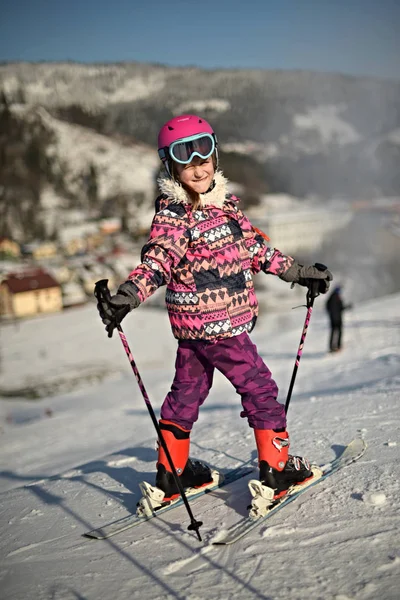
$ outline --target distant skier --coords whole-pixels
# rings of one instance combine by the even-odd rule
[[[110,336],[120,320],[147,299],[162,285],[167,285],[166,302],[173,334],[178,340],[174,380],[161,408],[160,428],[184,488],[205,486],[212,480],[210,468],[201,462],[189,460],[190,431],[198,418],[199,409],[207,397],[212,386],[214,369],[221,371],[233,385],[241,397],[243,409],[241,416],[246,417],[255,434],[260,467],[260,481],[274,490],[275,497],[284,494],[291,484],[304,481],[312,476],[308,460],[288,455],[289,443],[284,405],[277,401],[278,387],[248,334],[254,327],[259,312],[252,276],[261,271],[304,286],[311,286],[311,280],[319,280],[319,292],[326,293],[333,275],[327,270],[320,272],[315,266],[303,266],[276,249],[268,247],[262,234],[254,228],[238,206],[239,199],[228,192],[227,181],[218,167],[217,138],[211,126],[203,119],[193,114],[174,117],[161,128],[158,139],[158,151],[167,175],[158,181],[161,193],[156,202],[156,211],[147,242],[142,249],[141,262],[129,275],[109,303],[99,301],[98,310]],[[179,493],[164,451],[161,447],[158,454],[156,484],[165,494],[165,500],[175,498]]]
[[[329,348],[330,352],[337,352],[341,350],[342,346],[342,340],[343,322],[342,315],[343,311],[352,308],[352,304],[344,305],[341,294],[341,286],[336,286],[328,299],[326,303],[326,309],[328,313],[330,321],[331,331],[330,329]]]

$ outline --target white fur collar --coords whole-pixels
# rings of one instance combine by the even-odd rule
[[[228,193],[227,185],[228,181],[224,176],[221,171],[215,171],[214,179],[215,185],[212,190],[204,194],[200,194],[200,203],[201,207],[210,206],[222,207]],[[166,194],[170,199],[183,204],[190,204],[192,203],[189,195],[179,182],[168,178],[161,178],[157,181],[162,194]]]

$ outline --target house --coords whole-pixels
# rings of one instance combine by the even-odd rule
[[[88,238],[91,238],[91,247],[97,247],[97,244],[101,244],[101,236],[99,236],[98,225],[95,223],[88,223],[84,222],[76,225],[63,227],[59,232],[60,244],[67,256],[83,255],[89,250],[88,243]]]
[[[53,258],[57,255],[57,247],[55,243],[49,242],[34,242],[29,244],[25,244],[23,247],[23,253],[28,256],[30,256],[35,260],[39,260]]]
[[[65,309],[66,308],[83,305],[87,302],[87,298],[85,292],[82,287],[79,283],[74,281],[70,281],[62,286],[63,305]]]
[[[107,219],[102,219],[99,224],[99,228],[101,233],[105,235],[111,235],[109,234],[119,233],[121,230],[122,225],[121,220],[120,218],[109,218]]]
[[[49,273],[40,268],[36,268],[16,273],[9,273],[2,281],[0,287],[0,315],[7,317],[25,317],[45,313],[61,311],[63,306],[61,288],[59,284]]]
[[[5,237],[0,237],[0,257],[9,258],[18,258],[20,255],[20,249],[19,245],[15,242]]]

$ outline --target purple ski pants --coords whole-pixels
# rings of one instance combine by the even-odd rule
[[[241,335],[226,339],[222,339],[212,343],[192,340],[179,340],[175,367],[176,371],[171,390],[166,397],[161,408],[161,418],[175,423],[190,431],[194,422],[198,420],[199,408],[207,397],[212,386],[214,369],[219,370],[233,385],[241,398],[243,409],[241,417],[247,417],[250,427],[257,429],[276,429],[286,427],[285,406],[277,402],[278,388],[271,376],[271,372],[260,357],[256,347],[246,332]]]

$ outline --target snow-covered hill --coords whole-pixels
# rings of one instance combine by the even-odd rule
[[[10,106],[10,112],[20,127],[25,126],[27,130],[33,131],[39,127],[46,132],[50,140],[46,148],[44,158],[51,166],[51,175],[40,191],[40,209],[35,205],[35,213],[40,213],[47,236],[56,234],[61,235],[65,212],[77,207],[86,212],[86,219],[107,213],[119,216],[124,212],[132,231],[147,230],[154,214],[155,182],[159,166],[159,160],[155,149],[143,143],[123,140],[111,136],[103,135],[89,128],[63,121],[51,115],[45,108],[24,104],[18,104]],[[13,211],[15,203],[15,194],[4,195],[2,212],[10,233],[13,238],[21,242],[26,241],[31,234],[29,230],[29,222],[22,228]],[[25,202],[26,212],[33,201],[29,186],[24,190],[18,190],[18,202]],[[88,194],[89,186],[95,186],[95,196],[90,204]]]
[[[243,598],[306,600],[397,600],[400,581],[400,468],[398,406],[400,387],[400,345],[399,294],[361,304],[346,314],[344,351],[334,355],[326,354],[328,331],[322,300],[317,298],[288,416],[292,451],[322,462],[333,458],[337,450],[354,436],[364,436],[369,446],[364,457],[296,502],[233,547],[225,549],[208,545],[218,531],[239,519],[247,501],[224,494],[210,495],[193,505],[194,516],[202,520],[203,545],[187,530],[188,518],[183,508],[106,541],[89,541],[81,537],[86,530],[134,512],[141,479],[153,480],[155,467],[154,430],[119,339],[108,340],[93,306],[2,328],[2,378],[72,376],[77,372],[90,372],[94,367],[109,372],[102,383],[33,403],[23,400],[1,401],[1,556],[0,584],[4,600],[132,599],[239,600]],[[223,377],[216,377],[214,387],[202,410],[192,436],[192,452],[223,471],[255,456],[253,434],[239,417],[240,399]],[[125,322],[125,331],[156,412],[172,380],[176,342],[171,336],[165,311],[138,309]],[[284,402],[305,315],[304,308],[268,316],[264,314],[252,336],[280,386]]]
[[[78,196],[81,191],[79,184],[83,174],[87,171],[88,166],[92,165],[96,168],[98,183],[98,196],[100,201],[119,194],[133,194],[138,191],[143,193],[147,196],[153,191],[155,174],[159,165],[159,161],[156,150],[140,143],[124,144],[108,136],[101,135],[87,128],[67,123],[53,117],[44,109],[40,108],[36,110],[42,121],[54,134],[55,141],[48,152],[57,155],[65,170],[65,182],[68,190],[73,194]],[[20,106],[20,115],[25,108]]]
[[[222,150],[238,152],[265,164],[265,182],[270,190],[302,196],[312,193],[327,196],[336,194],[373,197],[399,193],[398,164],[400,148],[398,133],[400,122],[399,109],[400,81],[299,71],[277,71],[229,69],[208,70],[190,67],[179,68],[139,63],[105,64],[43,63],[12,63],[0,65],[0,89],[10,101],[43,106],[51,111],[69,113],[68,118],[73,121],[72,107],[82,107],[88,115],[98,115],[103,133],[129,135],[148,144],[154,145],[161,124],[179,112],[198,112],[211,120],[220,140]]]
[[[93,108],[116,102],[130,102],[140,99],[144,99],[160,91],[165,85],[166,68],[134,64],[99,64],[87,65],[76,63],[43,63],[34,64],[28,63],[14,63],[0,65],[0,85],[6,94],[31,104],[47,106],[61,106],[75,104]]]

